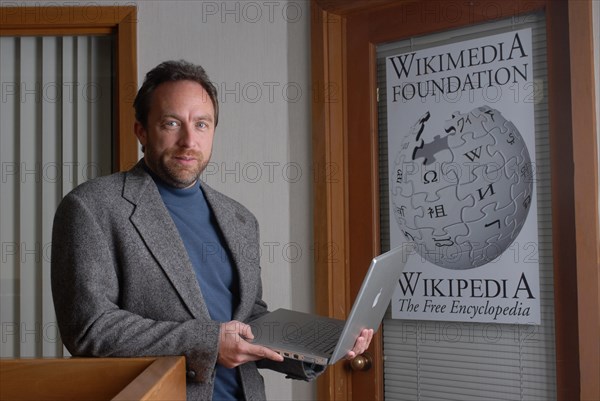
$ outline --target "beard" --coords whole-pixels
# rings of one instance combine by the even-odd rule
[[[151,148],[147,148],[145,154],[146,163],[158,177],[168,184],[176,188],[187,188],[195,184],[208,163],[210,156],[205,159],[201,152],[178,150],[168,150],[161,154],[155,154]],[[188,165],[183,165],[177,161],[177,157],[183,157],[192,158],[195,162]]]

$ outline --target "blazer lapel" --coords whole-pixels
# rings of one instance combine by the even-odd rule
[[[226,245],[232,257],[232,262],[237,270],[239,278],[240,303],[235,310],[233,317],[234,320],[243,321],[252,310],[255,300],[255,295],[249,295],[254,293],[257,283],[257,279],[255,271],[259,263],[259,253],[258,244],[249,243],[246,234],[249,230],[255,233],[257,230],[252,221],[248,221],[245,217],[240,214],[233,208],[230,200],[211,188],[207,184],[200,182],[207,200],[214,214],[220,229],[225,239]]]
[[[138,232],[149,250],[162,268],[181,298],[195,318],[206,320],[210,319],[208,309],[202,295],[192,266],[178,231],[152,179],[144,170],[140,162],[126,174],[124,186],[123,197],[137,206],[129,219]]]

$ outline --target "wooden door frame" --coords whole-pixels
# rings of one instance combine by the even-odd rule
[[[538,0],[525,1],[507,0],[500,2],[480,0],[467,7],[468,2],[449,0],[311,0],[311,59],[313,98],[312,115],[313,165],[315,170],[314,209],[315,273],[315,300],[318,313],[345,319],[358,288],[351,287],[351,275],[363,276],[371,257],[379,251],[379,222],[377,164],[377,130],[375,56],[375,44],[544,9],[547,19],[548,51],[548,80],[552,181],[552,210],[555,301],[555,323],[557,394],[559,400],[600,399],[599,334],[600,299],[599,292],[600,234],[598,224],[598,161],[596,132],[591,0],[572,1]],[[352,374],[344,363],[333,366],[317,381],[318,399],[383,399],[382,340],[378,334],[370,350],[375,362],[372,371]],[[422,12],[423,8],[434,10],[442,4],[451,4],[463,13],[452,21]],[[399,38],[391,24],[401,25],[405,36]],[[353,386],[353,378],[369,385],[359,388]],[[348,90],[348,82],[352,82],[353,93]],[[370,21],[384,22],[369,26]]]
[[[0,36],[64,36],[87,35],[112,35],[115,39],[116,75],[114,104],[115,120],[115,153],[113,170],[127,170],[138,162],[138,144],[133,132],[135,119],[133,103],[137,90],[137,8],[133,6],[94,6],[55,7],[38,4],[34,6],[16,7],[0,7]]]

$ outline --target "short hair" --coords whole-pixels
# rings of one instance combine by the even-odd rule
[[[143,83],[138,91],[134,102],[135,118],[147,129],[147,121],[153,94],[156,88],[163,83],[187,80],[196,82],[202,86],[207,93],[211,100],[214,108],[215,127],[217,126],[219,112],[217,90],[215,86],[210,80],[204,69],[199,65],[193,64],[184,60],[172,61],[163,62],[147,73]]]

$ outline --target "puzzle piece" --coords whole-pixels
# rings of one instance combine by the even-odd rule
[[[485,131],[488,132],[493,128],[497,127],[501,127],[501,132],[504,133],[508,131],[508,129],[505,125],[509,121],[498,111],[486,105],[484,106],[478,107],[474,113],[479,113],[478,117],[480,118]]]
[[[467,176],[466,180],[471,181],[472,177],[469,173],[478,166],[484,165],[488,172],[492,172],[503,167],[505,163],[505,158],[501,153],[494,151],[494,146],[496,142],[493,135],[489,134],[476,137],[470,132],[463,135],[466,144],[460,150],[460,164],[464,172]]]
[[[422,205],[423,215],[416,218],[415,221],[416,226],[421,228],[430,227],[434,230],[432,235],[437,236],[444,236],[443,228],[457,223],[462,209],[470,205],[469,200],[457,201],[455,198],[455,186],[449,186],[439,191],[440,199],[438,202],[430,202],[426,201],[427,197],[427,193],[418,193],[413,196],[418,205]]]
[[[467,223],[474,237],[485,239],[483,242],[473,247],[473,251],[471,255],[475,261],[487,262],[498,257],[502,252],[496,252],[493,256],[489,250],[497,248],[503,251],[512,243],[511,234],[513,231],[514,227],[506,226],[506,215],[514,215],[517,209],[514,200],[501,209],[497,203],[490,203],[481,208],[484,217],[480,220]]]
[[[422,239],[417,249],[419,254],[425,259],[439,266],[454,269],[461,269],[467,262],[469,255],[469,248],[462,248],[453,241],[451,233],[443,237],[435,236],[433,228],[425,227],[420,230],[422,234]]]
[[[463,238],[469,238],[469,227],[464,223],[461,222],[442,228],[446,235],[433,238],[434,244],[438,249],[438,251],[442,256],[444,267],[456,270],[460,270],[471,267],[470,256],[472,248],[472,244],[468,241],[460,240]],[[449,237],[452,242],[445,240]]]
[[[506,214],[505,221],[506,228],[505,232],[511,243],[515,240],[519,233],[527,218],[532,200],[532,188],[531,186],[524,188],[518,185],[511,185],[511,191],[512,197],[514,201],[515,207],[514,213]]]
[[[390,191],[394,197],[398,196],[411,197],[414,191],[412,183],[409,176],[414,174],[414,171],[418,169],[413,161],[407,161],[406,155],[401,152],[399,152],[395,160],[393,169],[390,173]]]
[[[444,189],[450,187],[454,188],[458,183],[455,174],[452,170],[447,171],[446,164],[436,164],[428,168],[422,165],[418,175],[414,175],[410,177],[411,181],[413,184],[414,194],[418,193],[422,193],[426,194],[426,198],[422,201],[427,202],[438,202],[443,196],[439,193]]]
[[[478,138],[486,135],[489,130],[483,124],[488,121],[488,117],[486,117],[485,113],[479,111],[476,109],[466,114],[459,113],[455,112],[452,119],[445,122],[445,131],[457,135],[462,135],[468,132],[472,132],[474,137]]]
[[[448,136],[444,136],[436,135],[431,142],[426,143],[423,139],[418,145],[414,147],[412,157],[415,162],[422,158],[422,165],[430,165],[435,162],[443,160],[437,153],[448,152],[449,156],[447,154],[446,157],[452,159],[452,155],[448,143]],[[439,156],[439,160],[435,158]]]
[[[418,226],[415,219],[424,215],[423,208],[419,204],[415,204],[415,195],[408,197],[400,196],[393,198],[393,209],[394,215],[401,229],[412,231],[418,231]],[[414,238],[420,237],[420,236],[412,234]]]
[[[510,177],[514,173],[519,173],[514,167],[518,165],[520,169],[523,164],[530,163],[530,157],[526,146],[520,134],[516,128],[512,123],[507,121],[504,125],[510,129],[506,133],[502,133],[498,127],[489,132],[495,141],[494,145],[488,146],[488,152],[494,156],[498,155],[504,158],[506,167],[508,170],[506,175]]]

